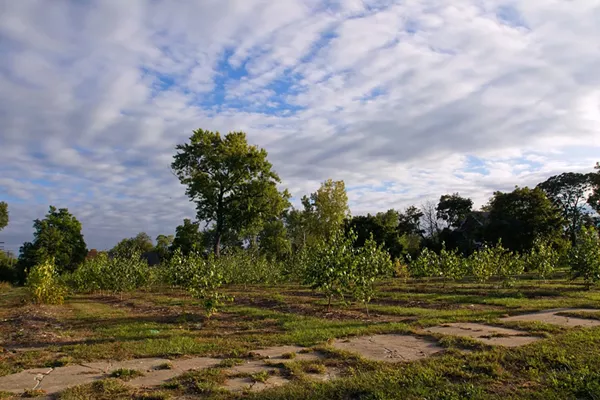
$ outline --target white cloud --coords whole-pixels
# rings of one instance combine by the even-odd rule
[[[494,190],[509,190],[515,185],[533,185],[556,172],[590,170],[600,149],[600,59],[597,42],[600,37],[600,3],[596,0],[528,0],[393,1],[389,0],[291,0],[279,3],[265,0],[157,1],[100,1],[86,2],[21,0],[0,2],[0,127],[0,200],[9,200],[12,222],[0,237],[14,247],[31,236],[31,220],[43,216],[48,204],[69,208],[82,220],[90,247],[106,247],[143,229],[153,234],[172,232],[181,219],[195,212],[169,168],[175,144],[185,141],[194,128],[248,131],[250,141],[266,147],[285,184],[298,197],[315,190],[324,178],[346,179],[354,214],[405,206],[457,190],[483,205]],[[472,168],[471,157],[481,160],[481,168]]]

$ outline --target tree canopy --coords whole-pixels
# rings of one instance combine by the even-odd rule
[[[130,238],[126,238],[120,241],[110,252],[114,254],[126,255],[141,254],[149,252],[153,250],[154,246],[151,238],[148,234],[144,232],[140,232],[134,237]]]
[[[461,197],[459,193],[455,193],[450,195],[442,195],[436,209],[437,211],[437,218],[447,222],[450,227],[454,228],[458,228],[461,222],[464,221],[468,214],[472,211],[473,201],[468,198]]]
[[[254,229],[274,214],[273,204],[283,204],[282,198],[288,197],[285,193],[281,193],[276,189],[281,178],[272,170],[272,166],[267,159],[267,151],[248,144],[245,132],[231,132],[223,137],[220,133],[199,129],[190,136],[189,143],[177,145],[174,160],[171,166],[182,184],[186,185],[186,193],[196,205],[198,219],[214,225],[214,236],[213,245],[214,253],[219,256],[223,235],[228,232],[242,233],[246,230]]]
[[[53,258],[55,262],[55,266],[58,273],[75,270],[85,259],[88,253],[82,233],[82,224],[65,208],[58,209],[51,205],[44,219],[36,219],[33,226],[35,230],[33,242],[26,242],[21,248],[18,266],[20,280],[23,281],[31,267],[48,259]]]
[[[8,225],[9,219],[8,204],[5,202],[0,202],[0,231],[2,230]]]
[[[522,188],[517,187],[514,191],[507,193],[495,192],[487,208],[489,212],[489,219],[486,231],[487,240],[496,243],[501,240],[503,245],[510,250],[517,251],[526,251],[532,248],[536,239],[548,239],[557,238],[562,235],[563,219],[559,211],[540,188],[531,189],[526,187]]]
[[[200,250],[203,248],[204,238],[203,234],[200,230],[199,222],[193,222],[189,219],[184,219],[182,225],[177,226],[176,233],[170,248],[171,252],[179,249],[184,256],[189,255],[194,249]]]
[[[585,216],[588,215],[587,206],[593,187],[593,174],[573,173],[564,173],[559,175],[553,176],[541,183],[537,186],[544,191],[548,197],[561,211],[564,218],[567,223],[567,232],[572,243],[575,244],[577,235],[585,219]]]

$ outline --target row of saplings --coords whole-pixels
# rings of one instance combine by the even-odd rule
[[[251,250],[237,250],[217,258],[196,252],[185,255],[177,250],[166,263],[150,268],[138,253],[109,255],[104,252],[84,262],[75,272],[58,276],[50,259],[33,268],[26,283],[34,302],[60,304],[68,292],[104,292],[117,294],[155,285],[168,285],[186,290],[192,296],[202,301],[209,316],[225,301],[230,300],[220,288],[227,284],[273,284],[285,281],[302,282],[325,294],[330,308],[333,296],[350,297],[364,304],[368,315],[368,305],[375,293],[375,284],[379,279],[402,273],[401,263],[392,261],[383,247],[368,239],[363,247],[354,248],[355,235],[338,232],[326,240],[304,248],[286,262],[269,260]],[[583,277],[588,286],[600,280],[600,243],[596,230],[583,228],[575,244],[566,253],[557,251],[550,243],[537,240],[531,252],[519,254],[508,251],[500,245],[480,248],[467,258],[444,247],[439,254],[424,248],[419,257],[407,263],[407,274],[413,277],[440,277],[446,280],[458,280],[470,275],[482,283],[496,276],[509,286],[524,271],[535,272],[544,280],[560,267],[568,264],[575,277]]]

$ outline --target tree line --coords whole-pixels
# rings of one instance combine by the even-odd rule
[[[561,254],[576,245],[581,233],[595,235],[600,209],[600,163],[589,173],[567,172],[550,178],[533,188],[517,187],[511,192],[495,192],[487,204],[475,210],[472,200],[455,193],[442,195],[439,200],[398,210],[391,209],[373,214],[351,216],[344,182],[328,179],[313,193],[302,197],[300,207],[291,207],[289,191],[279,189],[281,181],[268,159],[266,150],[249,144],[244,132],[219,133],[200,129],[194,131],[188,142],[176,146],[171,168],[186,189],[186,194],[196,207],[196,219],[186,219],[175,230],[175,235],[158,235],[155,243],[143,232],[132,238],[123,239],[102,257],[123,260],[151,253],[164,265],[175,257],[236,258],[239,265],[245,264],[242,258],[250,254],[256,265],[278,265],[282,274],[302,280],[328,293],[329,298],[340,291],[332,282],[337,279],[339,284],[345,274],[355,275],[351,286],[356,286],[356,277],[369,275],[368,268],[359,260],[389,258],[398,265],[425,263],[441,264],[440,258],[453,254],[465,258],[482,255],[482,249],[500,247],[511,254],[522,255],[542,251],[540,246],[547,246]],[[34,240],[23,244],[15,269],[0,268],[0,279],[25,283],[32,268],[51,258],[58,274],[73,274],[82,265],[102,252],[88,251],[81,230],[81,223],[66,209],[51,206],[45,218],[34,220]],[[0,203],[0,227],[8,222],[7,203]],[[232,267],[226,281],[233,282],[245,273]],[[331,270],[340,277],[319,276]],[[378,270],[386,270],[387,259],[379,264]]]

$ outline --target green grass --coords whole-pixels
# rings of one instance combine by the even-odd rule
[[[20,337],[19,329],[44,332],[48,337],[36,351],[0,352],[0,376],[30,368],[47,366],[58,367],[85,361],[161,357],[172,359],[195,355],[223,358],[218,367],[189,372],[166,383],[160,390],[142,391],[130,388],[119,379],[112,378],[69,389],[60,395],[60,399],[158,399],[182,397],[220,399],[397,399],[600,399],[600,328],[567,328],[535,322],[502,322],[500,317],[554,308],[600,308],[600,290],[587,291],[581,284],[563,280],[553,280],[546,283],[524,279],[511,288],[502,288],[500,281],[483,284],[468,281],[443,285],[434,279],[429,282],[409,280],[405,283],[398,279],[379,284],[379,294],[370,305],[371,318],[367,319],[361,304],[344,305],[338,301],[330,314],[324,313],[324,297],[297,285],[230,287],[227,292],[237,300],[225,305],[216,316],[206,319],[200,302],[171,289],[136,292],[122,296],[76,295],[68,298],[63,306],[32,309],[22,303],[23,289],[10,288],[0,291],[0,321],[9,321],[0,325],[0,347],[28,347],[33,343],[10,341]],[[452,336],[428,335],[446,350],[422,361],[396,364],[369,361],[350,353],[337,351],[325,345],[333,339],[380,333],[423,334],[421,328],[451,322],[481,322],[515,328],[546,339],[520,348],[490,347],[472,339]],[[300,361],[295,353],[283,355],[289,362],[275,364],[278,373],[292,380],[292,384],[258,393],[231,394],[219,388],[227,378],[226,370],[245,361],[253,350],[276,345],[313,346],[326,357],[317,361]],[[341,378],[327,383],[308,379],[308,374],[320,374],[333,369],[340,372]],[[600,313],[566,313],[573,317],[599,318]],[[257,383],[266,380],[271,375],[265,373],[251,376]],[[132,370],[122,370],[121,378],[132,378]],[[27,320],[32,311],[41,310],[35,319]]]
[[[140,371],[133,369],[129,369],[122,368],[115,370],[110,373],[110,377],[119,379],[124,381],[128,381],[133,379],[137,377],[144,376],[144,375],[145,374]]]

